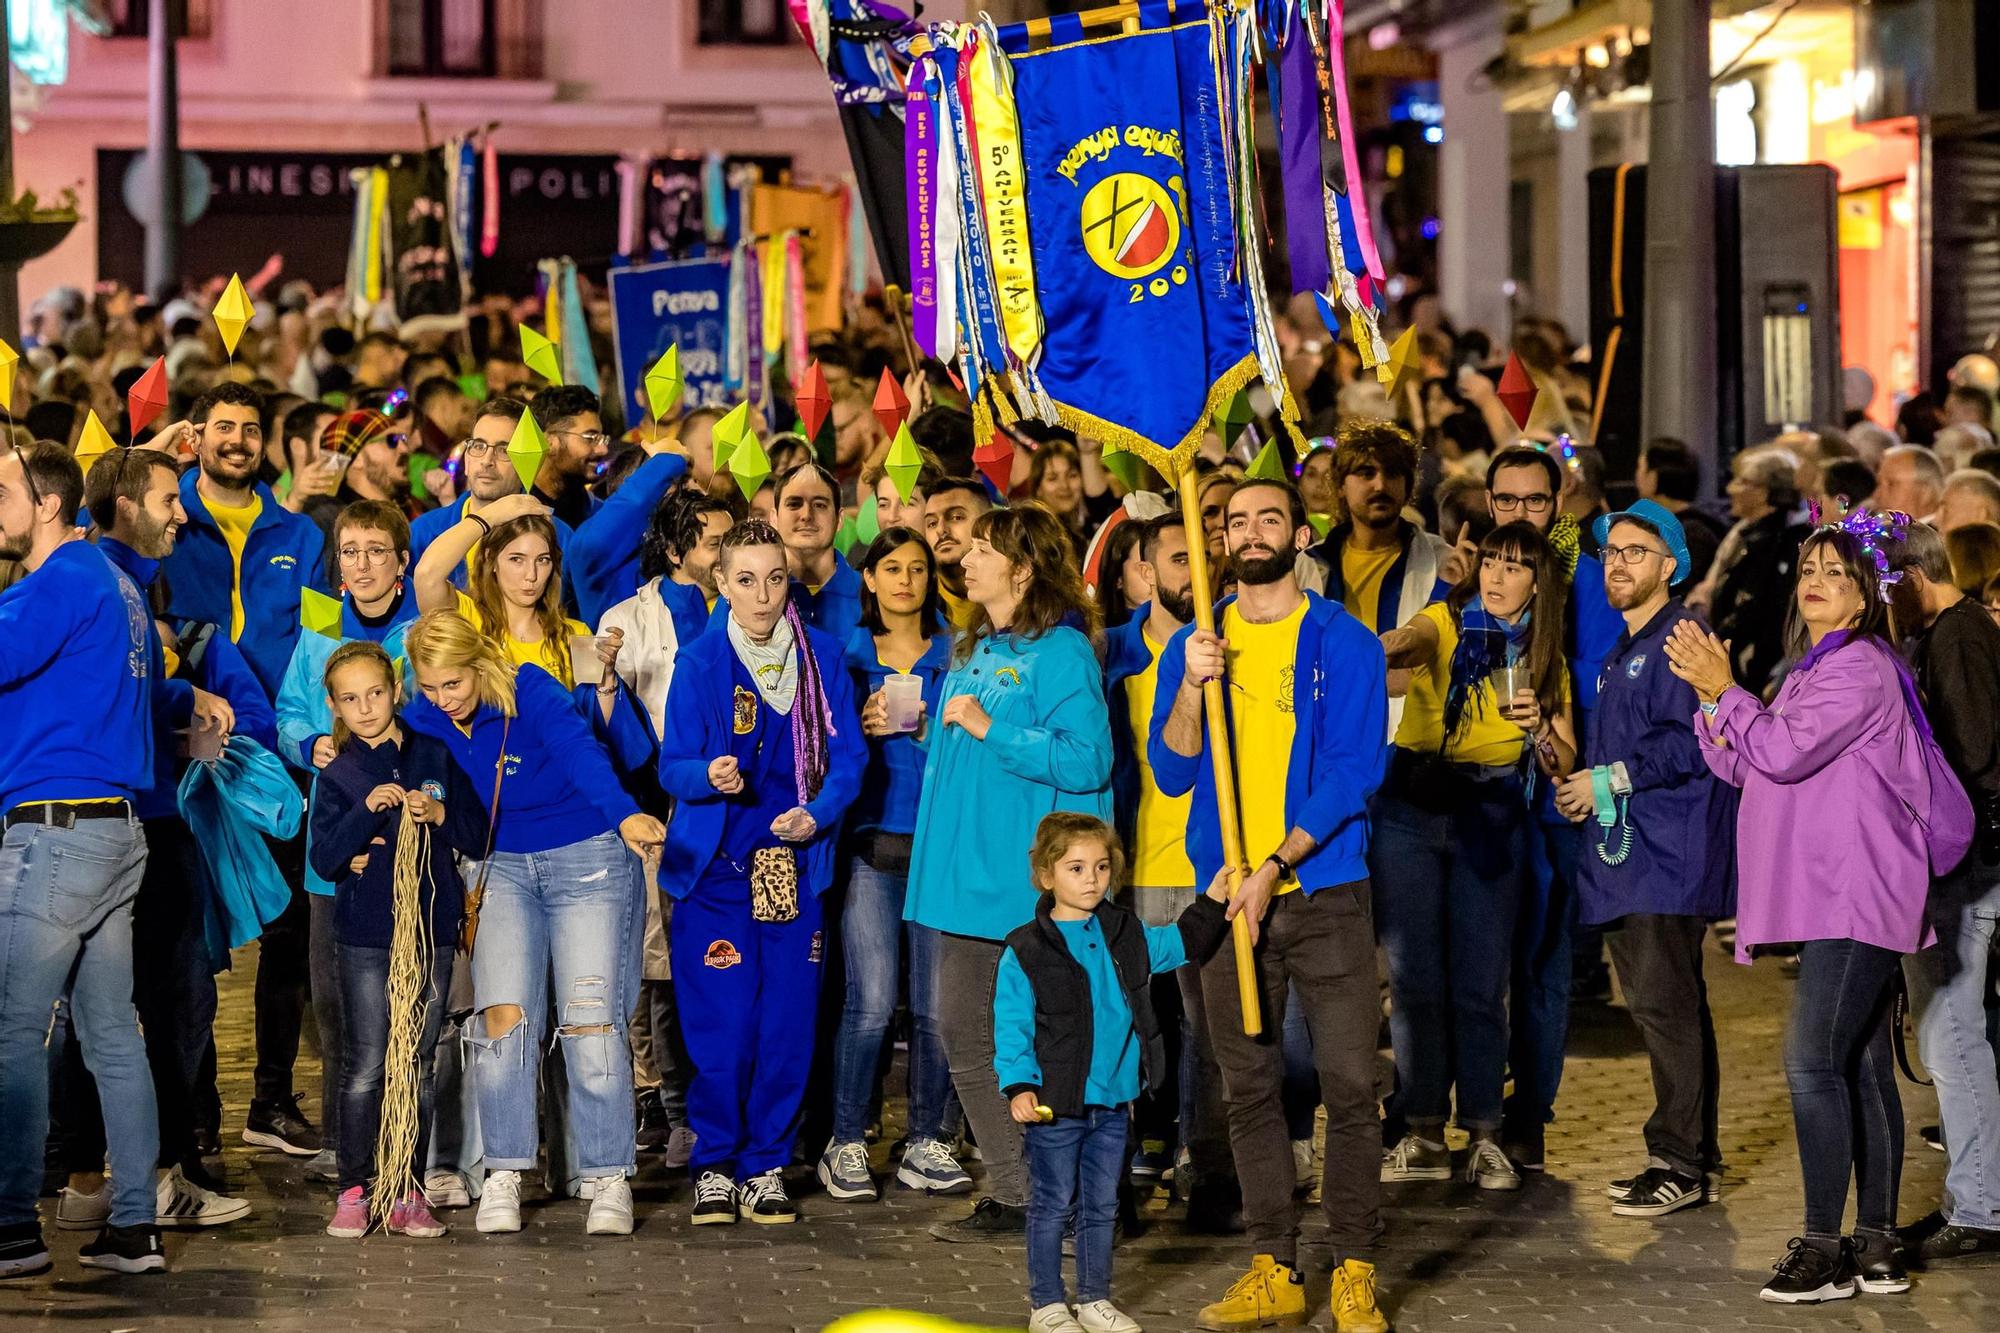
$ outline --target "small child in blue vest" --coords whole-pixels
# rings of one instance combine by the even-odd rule
[[[1145,927],[1130,911],[1106,899],[1125,868],[1122,843],[1108,824],[1087,814],[1058,811],[1042,819],[1029,857],[1032,878],[1042,893],[1034,920],[1008,935],[994,986],[995,1069],[1015,1120],[1025,1125],[1028,1172],[1027,1241],[1032,1333],[1140,1333],[1139,1325],[1109,1301],[1112,1238],[1127,1135],[1127,1108],[1146,1083],[1159,1087],[1165,1064],[1164,1040],[1150,1001],[1150,977],[1208,957],[1225,932],[1225,888],[1222,876],[1169,927]],[[1061,1268],[1063,1235],[1074,1215],[1078,1300],[1074,1313],[1067,1302]]]

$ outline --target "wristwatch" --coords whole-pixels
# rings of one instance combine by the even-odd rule
[[[1267,863],[1275,864],[1279,868],[1281,880],[1290,878],[1295,874],[1293,865],[1279,854],[1275,852],[1265,858]]]

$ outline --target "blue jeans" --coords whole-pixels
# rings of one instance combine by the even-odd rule
[[[912,1024],[909,1057],[908,1135],[911,1140],[938,1139],[951,1080],[936,1016],[937,958],[936,933],[902,920],[907,879],[885,874],[858,857],[853,859],[840,926],[846,977],[845,1000],[835,1045],[833,1138],[837,1143],[862,1141],[879,1079],[883,1046],[898,1002],[906,928],[909,965],[909,996]]]
[[[1850,1179],[1856,1190],[1856,1230],[1885,1231],[1895,1227],[1904,1127],[1891,1043],[1894,985],[1902,955],[1850,939],[1806,941],[1800,947],[1800,971],[1783,1050],[1805,1190],[1805,1234],[1812,1238],[1839,1237]]]
[[[689,1168],[696,1175],[713,1169],[741,1181],[789,1165],[812,1060],[824,947],[820,900],[802,885],[796,918],[785,923],[754,920],[748,880],[719,857],[686,897],[676,902],[670,944],[673,978],[693,1073],[688,1092],[688,1124],[697,1137]]]
[[[1452,1089],[1456,1084],[1458,1124],[1469,1131],[1498,1131],[1501,1121],[1507,1034],[1507,986],[1528,830],[1519,788],[1495,781],[1478,785],[1495,789],[1464,801],[1450,811],[1427,811],[1389,794],[1377,797],[1369,861],[1378,938],[1387,954],[1392,1003],[1391,1033],[1397,1080],[1396,1111],[1414,1127],[1435,1140],[1452,1107]]]
[[[338,944],[337,960],[345,1040],[341,1066],[340,1110],[337,1152],[340,1190],[367,1185],[378,1169],[375,1154],[383,1100],[390,1017],[387,1000],[391,950]],[[421,1030],[416,1052],[418,1118],[411,1168],[420,1184],[428,1162],[428,1142],[434,1111],[433,1059],[444,1019],[452,967],[453,945],[447,939],[434,950],[429,983],[422,997]]]
[[[562,847],[534,854],[496,853],[492,858],[473,959],[475,1005],[483,1014],[478,1033],[486,1034],[494,1006],[518,1006],[521,1020],[500,1035],[470,1035],[487,1170],[529,1170],[537,1163],[536,1083],[553,993],[559,1042],[566,1072],[567,1143],[582,1176],[595,1177],[631,1171],[636,1158],[632,1072],[627,1027],[638,993],[643,912],[640,865],[615,834],[607,833]]]
[[[1030,1301],[1033,1308],[1066,1302],[1062,1269],[1062,1241],[1073,1215],[1077,1274],[1076,1305],[1109,1299],[1113,1232],[1118,1210],[1117,1189],[1123,1170],[1127,1131],[1127,1111],[1123,1108],[1088,1107],[1084,1115],[1026,1127],[1025,1150],[1029,1181],[1026,1230]]]
[[[1514,943],[1512,1019],[1508,1060],[1516,1087],[1505,1108],[1509,1125],[1520,1125],[1531,1135],[1551,1120],[1565,1061],[1577,910],[1576,884],[1583,830],[1565,822],[1558,826],[1537,818],[1531,822],[1527,841],[1530,860]]]
[[[158,1127],[152,1078],[132,996],[132,908],[147,860],[144,833],[135,819],[86,819],[70,830],[22,825],[6,831],[0,846],[0,1226],[34,1222],[49,1124],[48,1063],[44,1046],[55,1004],[69,986],[71,1016],[86,1062],[97,1082],[106,1131],[113,1187],[110,1220],[115,1226],[150,1225],[154,1219]]]
[[[2000,939],[2000,871],[1979,865],[1976,850],[1970,863],[1934,887],[1928,912],[1939,942],[1904,961],[1923,1060],[1935,1084],[1948,1163],[1943,1213],[1951,1224],[2000,1230],[2000,1079],[1996,1079],[1996,1025],[2000,1025],[2000,1011],[1988,1001],[1995,972],[1994,950]]]

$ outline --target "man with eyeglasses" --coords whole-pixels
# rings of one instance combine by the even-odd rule
[[[155,1222],[158,1133],[151,1074],[132,998],[132,908],[148,853],[133,801],[152,779],[153,693],[162,665],[142,593],[76,531],[84,480],[75,459],[60,445],[44,442],[0,454],[0,559],[20,561],[27,575],[0,596],[0,803],[5,835],[0,841],[0,1002],[0,1278],[30,1276],[51,1267],[36,1215],[48,1121],[48,1062],[44,1045],[54,1007],[67,990],[80,1039],[98,1077],[115,1183],[104,1232],[83,1248],[82,1263],[134,1273],[164,1269],[166,1261]]]
[[[598,395],[579,385],[547,387],[533,399],[530,409],[546,440],[546,451],[531,492],[549,506],[554,515],[574,529],[595,513],[602,503],[588,488],[609,455],[610,438],[603,428]]]
[[[1553,806],[1546,783],[1536,803],[1541,837],[1531,839],[1531,871],[1517,926],[1510,1017],[1510,1065],[1515,1088],[1504,1109],[1503,1145],[1514,1163],[1530,1172],[1543,1170],[1545,1126],[1551,1118],[1561,1079],[1568,1033],[1580,833]],[[1606,598],[1603,563],[1580,549],[1582,535],[1574,517],[1559,512],[1567,472],[1561,453],[1523,442],[1499,450],[1488,464],[1486,488],[1495,523],[1525,522],[1545,534],[1571,574],[1565,658],[1573,663],[1596,664],[1605,660],[1625,632],[1624,621]],[[1587,667],[1573,673],[1579,744],[1586,744],[1597,701],[1597,675]]]
[[[480,406],[472,431],[459,450],[462,494],[450,504],[419,516],[409,524],[409,566],[414,569],[430,545],[444,533],[497,500],[522,492],[520,479],[507,448],[528,405],[518,399],[495,397]],[[572,584],[571,553],[572,527],[559,518],[553,520],[567,585]],[[476,555],[477,546],[453,572],[450,581],[459,588],[467,586],[467,568]]]
[[[1703,943],[1709,922],[1734,913],[1736,791],[1713,776],[1702,757],[1692,722],[1699,704],[1692,687],[1669,671],[1663,645],[1677,624],[1697,619],[1670,591],[1687,580],[1692,562],[1680,520],[1661,504],[1641,499],[1625,512],[1597,520],[1608,601],[1621,615],[1626,632],[1600,667],[1597,717],[1585,745],[1586,766],[1558,784],[1556,808],[1585,832],[1579,884],[1579,917],[1586,925],[1604,925],[1627,1005],[1646,1048],[1657,1104],[1644,1126],[1645,1166],[1606,1186],[1615,1215],[1651,1218],[1715,1200],[1721,1166],[1717,1131],[1719,1077],[1716,1038],[1703,978]]]
[[[242,651],[268,700],[276,696],[300,633],[302,589],[329,590],[324,536],[312,520],[282,508],[256,474],[262,455],[260,395],[243,385],[224,382],[195,400],[188,417],[196,432],[197,467],[181,479],[181,499],[187,520],[161,569],[170,590],[168,618],[210,625]],[[256,984],[256,1060],[253,1097],[243,1133],[245,1142],[296,1156],[312,1156],[321,1148],[318,1132],[300,1111],[292,1082],[306,995],[308,910],[302,888],[303,844],[296,839],[271,848],[294,891],[292,903],[263,933]]]

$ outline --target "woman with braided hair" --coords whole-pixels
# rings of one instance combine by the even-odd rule
[[[684,1028],[693,1069],[687,1116],[697,1138],[690,1166],[696,1182],[693,1223],[787,1223],[797,1219],[780,1177],[791,1156],[811,1059],[825,945],[820,896],[834,881],[837,825],[858,793],[868,759],[841,642],[807,625],[792,602],[785,546],[771,525],[754,519],[735,526],[721,541],[717,584],[728,606],[725,623],[682,647],[667,698],[659,762],[660,786],[678,802],[659,870],[660,889],[675,898],[670,944],[676,998],[682,1013],[703,1016]]]

